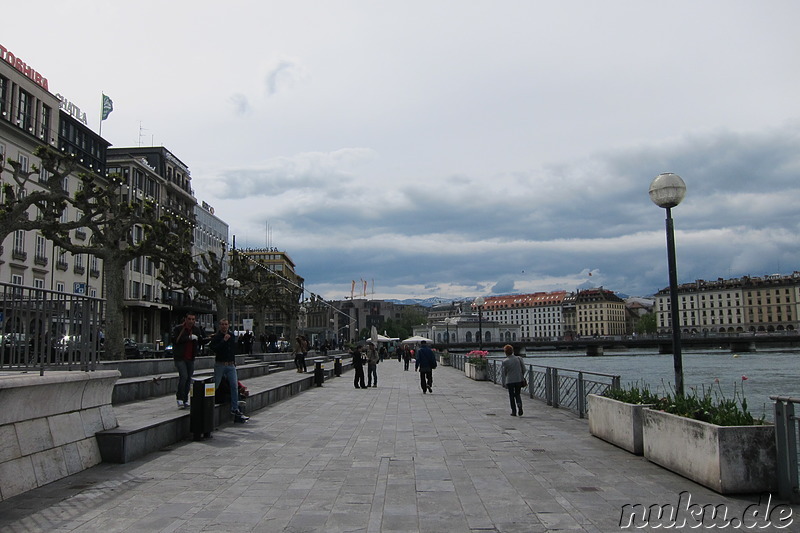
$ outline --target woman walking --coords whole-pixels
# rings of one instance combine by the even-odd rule
[[[525,379],[525,372],[524,363],[520,357],[514,355],[514,351],[512,345],[504,345],[504,351],[506,358],[502,364],[503,380],[508,391],[511,408],[511,416],[523,415],[523,409],[521,399],[521,389],[523,388]]]

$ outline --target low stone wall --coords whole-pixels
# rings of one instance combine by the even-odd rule
[[[111,405],[112,389],[120,375],[118,371],[77,372],[53,371],[43,375],[22,375],[4,376],[0,378],[0,481],[0,501],[33,489],[99,464],[101,457],[95,433],[117,427],[117,420]]]

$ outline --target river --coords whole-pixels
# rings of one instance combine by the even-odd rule
[[[772,350],[764,349],[756,352],[745,352],[734,354],[727,350],[684,351],[682,357],[685,389],[688,394],[695,387],[700,395],[703,387],[713,387],[714,392],[730,399],[736,393],[746,398],[749,410],[756,418],[765,415],[767,420],[774,420],[773,403],[768,396],[775,395],[800,397],[800,351]],[[530,364],[616,375],[620,375],[622,386],[648,384],[651,390],[661,392],[672,392],[674,384],[673,354],[658,354],[656,350],[637,350],[636,353],[629,351],[606,351],[603,356],[587,356],[581,352],[528,352],[525,362]]]

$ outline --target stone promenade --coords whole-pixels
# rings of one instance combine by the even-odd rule
[[[511,418],[505,389],[488,382],[474,382],[456,369],[441,366],[434,373],[433,394],[422,395],[415,371],[403,371],[402,364],[392,360],[378,365],[379,387],[354,390],[351,372],[254,414],[247,425],[225,425],[204,441],[185,441],[125,465],[104,464],[0,503],[0,532],[317,532],[543,532],[547,531],[618,532],[624,504],[676,505],[690,495],[692,504],[714,504],[727,511],[729,519],[742,516],[747,507],[758,503],[758,496],[724,497],[589,435],[587,422],[568,412],[525,398],[525,416]],[[800,508],[793,507],[793,522],[787,529],[764,528],[757,531],[800,531]],[[174,409],[174,397],[164,397],[163,410]],[[272,374],[257,380],[277,379]]]

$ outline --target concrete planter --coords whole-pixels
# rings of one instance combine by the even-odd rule
[[[637,455],[643,455],[642,414],[642,410],[651,405],[631,404],[593,394],[589,394],[588,399],[588,413],[590,433],[595,436]]]
[[[487,374],[485,368],[479,369],[474,365],[470,363],[465,363],[465,373],[467,377],[474,380],[483,381],[487,380]]]
[[[732,426],[719,426],[651,409],[643,409],[643,423],[644,455],[650,461],[723,494],[771,492],[776,491],[776,450],[774,425]]]

